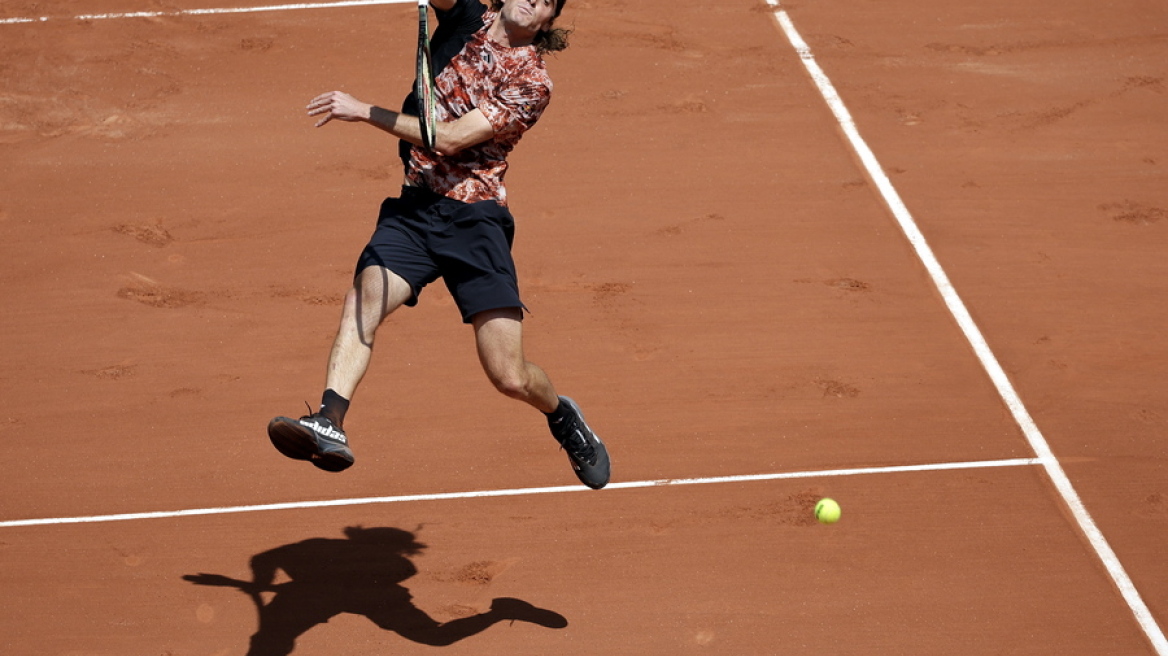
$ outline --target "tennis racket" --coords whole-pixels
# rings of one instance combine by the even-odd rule
[[[415,93],[418,100],[421,135],[424,146],[430,150],[434,149],[436,138],[435,95],[428,23],[428,10],[429,0],[417,0],[419,12],[419,28]]]

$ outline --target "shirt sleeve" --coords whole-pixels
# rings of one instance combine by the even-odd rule
[[[534,125],[549,104],[552,89],[550,80],[541,76],[523,77],[500,87],[494,95],[480,102],[478,106],[493,128],[497,138],[506,141],[514,141]]]
[[[457,0],[454,6],[448,11],[441,10],[436,7],[432,7],[438,20],[438,31],[447,30],[453,33],[464,34],[472,34],[483,26],[483,17],[486,12],[486,8],[480,0]]]

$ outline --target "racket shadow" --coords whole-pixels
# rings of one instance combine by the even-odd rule
[[[428,646],[447,646],[477,634],[500,622],[524,621],[548,628],[565,628],[569,621],[562,615],[518,599],[496,598],[489,611],[447,622],[437,622],[413,603],[411,594],[401,583],[418,573],[410,558],[426,548],[412,532],[390,527],[351,527],[344,529],[345,539],[313,538],[271,549],[251,557],[252,580],[248,581],[215,574],[202,573],[182,576],[184,580],[197,585],[234,588],[249,595],[257,607],[258,629],[250,639],[248,656],[282,656],[293,653],[297,639],[315,626],[343,613],[362,615],[384,630],[395,632],[403,638]],[[278,571],[284,571],[287,580],[278,584],[274,582]]]

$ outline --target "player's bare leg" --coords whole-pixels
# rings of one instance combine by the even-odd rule
[[[369,366],[376,329],[388,315],[410,298],[412,291],[403,279],[384,268],[375,266],[364,269],[356,278],[353,287],[346,295],[339,328],[330,355],[326,378],[326,388],[319,411],[296,420],[286,417],[276,417],[269,423],[268,434],[274,446],[284,455],[290,458],[310,461],[314,466],[327,471],[341,471],[353,465],[354,458],[342,425],[349,401]]]
[[[479,359],[490,381],[500,392],[512,398],[523,401],[545,413],[551,413],[557,406],[559,401],[552,383],[543,370],[525,359],[522,344],[522,324],[520,308],[506,308],[482,312],[472,317]]]
[[[505,395],[526,402],[546,414],[553,435],[567,453],[574,471],[581,482],[594,489],[602,488],[608,483],[610,476],[610,463],[606,447],[586,423],[580,409],[572,399],[558,396],[550,380],[543,370],[525,358],[522,346],[522,317],[520,308],[509,308],[478,313],[473,319],[479,358],[488,377],[497,389]]]
[[[407,301],[412,295],[412,290],[404,279],[385,268],[372,266],[366,268],[356,277],[354,286],[346,295],[339,328],[330,355],[326,377],[326,388],[331,389],[346,399],[350,399],[368,368],[371,360],[374,339],[377,329],[387,316]]]

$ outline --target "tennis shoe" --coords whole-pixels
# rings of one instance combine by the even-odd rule
[[[286,417],[276,417],[268,424],[268,432],[271,442],[280,453],[292,459],[307,460],[320,469],[332,472],[338,472],[348,468],[354,463],[354,455],[348,445],[347,437],[343,430],[321,414],[311,414],[296,420]]]
[[[553,435],[567,453],[574,472],[582,483],[591,489],[602,489],[610,480],[610,459],[605,445],[587,424],[577,404],[571,398],[560,396],[560,400],[572,413],[558,424],[549,419],[549,427]]]

